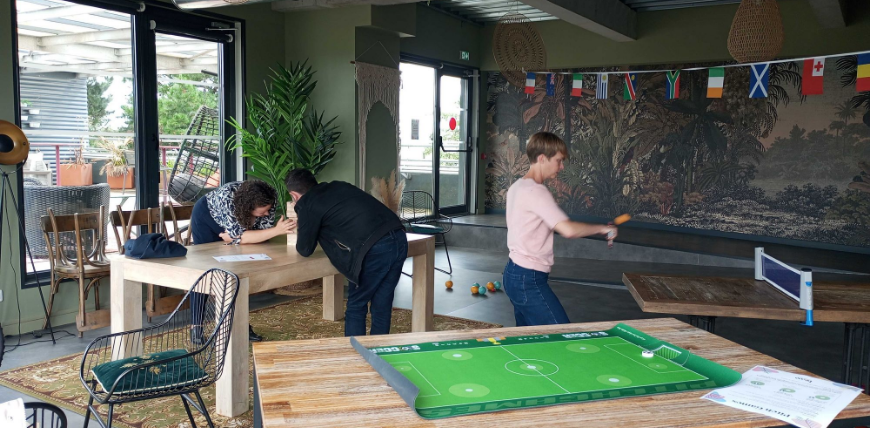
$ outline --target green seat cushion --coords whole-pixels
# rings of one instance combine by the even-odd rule
[[[426,234],[435,234],[444,233],[444,228],[439,226],[427,224],[411,224],[411,230],[413,233]]]
[[[152,366],[135,370],[125,375],[117,385],[114,394],[129,394],[155,391],[173,387],[180,387],[198,382],[209,376],[196,362],[191,356]],[[118,360],[97,365],[92,369],[92,373],[105,391],[109,390],[119,377],[129,368],[161,360],[165,360],[185,355],[189,352],[181,348]]]

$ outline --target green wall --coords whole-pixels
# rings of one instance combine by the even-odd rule
[[[541,34],[547,49],[547,64],[549,69],[645,64],[663,64],[731,60],[727,47],[728,33],[738,5],[726,5],[652,12],[637,13],[638,40],[630,42],[615,42],[562,21],[548,21],[533,23]],[[867,35],[870,30],[870,2],[849,2],[847,28],[829,29],[820,27],[807,1],[779,1],[784,26],[785,42],[780,57],[793,57],[850,52],[868,49]],[[491,52],[494,26],[489,24],[483,30],[481,48],[483,52]],[[482,70],[498,70],[491,53],[483,55]]]
[[[475,67],[479,67],[484,56],[492,56],[491,51],[481,50],[481,37],[484,27],[464,22],[434,10],[422,3],[418,3],[415,10],[416,20],[416,36],[401,39],[401,53],[411,54],[437,60]],[[464,61],[460,59],[460,50],[469,51],[470,61]]]
[[[356,184],[358,174],[357,167],[358,154],[356,132],[356,112],[354,66],[349,62],[355,58],[355,45],[356,27],[369,25],[371,21],[371,6],[358,6],[312,11],[285,13],[285,64],[307,60],[316,72],[315,77],[318,83],[311,97],[313,106],[319,111],[325,111],[325,117],[331,118],[337,116],[336,124],[342,132],[341,143],[334,159],[321,173],[318,179],[322,181],[341,180]]]

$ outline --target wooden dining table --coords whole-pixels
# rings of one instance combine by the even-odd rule
[[[526,408],[437,419],[422,419],[365,360],[352,346],[348,338],[319,339],[254,343],[253,349],[255,380],[255,428],[261,423],[263,428],[310,427],[455,427],[459,428],[499,426],[522,427],[763,427],[787,425],[779,420],[700,399],[708,391],[693,391]],[[607,330],[622,322],[657,338],[688,350],[694,354],[742,373],[758,365],[791,372],[815,376],[811,373],[672,318],[458,331],[447,331],[359,337],[358,341],[365,347],[399,346],[418,343],[466,340],[498,336],[503,337]],[[861,394],[838,415],[836,419],[870,417],[870,397]]]
[[[344,291],[345,279],[330,262],[320,247],[309,257],[302,257],[284,235],[261,244],[241,245],[225,245],[221,242],[188,247],[187,256],[178,258],[132,259],[117,255],[111,257],[111,328],[113,333],[134,330],[142,327],[142,284],[146,283],[187,291],[203,273],[212,268],[218,267],[234,273],[239,277],[239,296],[245,296],[319,278],[323,278],[323,318],[327,320],[341,320],[344,315]],[[223,373],[216,383],[216,412],[225,416],[237,416],[249,410],[249,343],[248,339],[249,317],[248,299],[240,297],[236,301],[234,320],[226,355]],[[408,256],[413,260],[412,291],[412,331],[421,332],[431,330],[433,326],[434,294],[434,236],[408,233]],[[231,262],[219,262],[213,257],[264,253],[272,260]],[[116,357],[124,358],[141,354],[142,346],[124,346],[125,353]]]

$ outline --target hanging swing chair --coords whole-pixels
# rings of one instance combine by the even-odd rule
[[[177,159],[171,173],[168,186],[168,194],[178,203],[184,205],[194,204],[201,197],[220,186],[219,154],[220,146],[220,138],[201,138],[211,136],[220,137],[218,110],[201,106],[195,115],[186,133],[189,137],[182,142]]]

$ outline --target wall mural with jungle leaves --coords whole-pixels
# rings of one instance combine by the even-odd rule
[[[611,74],[608,99],[595,99],[595,73],[617,69],[586,70],[581,97],[571,97],[572,74],[556,74],[554,96],[547,96],[544,89],[545,74],[538,74],[535,94],[528,95],[495,72],[488,74],[486,163],[486,210],[503,213],[507,188],[529,168],[524,145],[531,134],[544,130],[556,133],[567,142],[571,156],[558,178],[547,183],[558,203],[569,215],[611,218],[623,213],[632,213],[633,220],[699,230],[725,232],[860,247],[870,245],[870,92],[855,92],[857,60],[854,55],[827,59],[823,95],[800,96],[802,62],[771,63],[768,98],[749,98],[750,74],[749,67],[726,67],[723,98],[706,98],[708,70],[682,71],[680,99],[665,99],[665,73],[637,74],[637,100],[623,100],[623,74]],[[646,69],[668,69],[660,65]],[[690,68],[682,64],[671,69]]]

